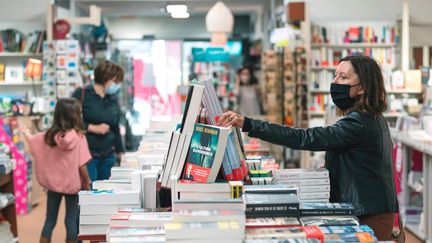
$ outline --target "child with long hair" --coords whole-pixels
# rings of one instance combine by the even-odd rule
[[[90,186],[90,181],[86,167],[87,163],[91,158],[86,138],[82,131],[81,105],[78,100],[70,98],[58,100],[55,108],[53,126],[46,131],[32,136],[26,129],[22,131],[25,136],[30,148],[30,152],[35,160],[35,169],[37,180],[42,186],[48,190],[47,207],[46,217],[40,239],[40,243],[47,243],[51,241],[52,232],[56,224],[59,208],[62,198],[65,197],[66,205],[66,211],[65,222],[67,235],[66,236],[66,243],[77,242],[78,227],[77,222],[79,214],[78,201],[78,193],[81,189],[85,190],[89,190]]]

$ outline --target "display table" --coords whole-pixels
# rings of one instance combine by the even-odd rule
[[[106,235],[78,235],[78,240],[87,241],[89,241],[91,243],[97,243],[106,242]]]
[[[404,161],[403,167],[402,190],[402,194],[404,203],[408,202],[407,201],[409,191],[407,183],[408,177],[408,169],[407,162],[410,158],[409,154],[412,149],[418,150],[423,153],[423,203],[424,225],[424,233],[420,230],[419,225],[406,224],[405,227],[421,239],[427,242],[432,242],[432,143],[420,140],[415,139],[407,132],[393,132],[392,137],[396,142],[400,142],[402,146]]]
[[[18,237],[17,222],[15,204],[12,204],[0,210],[3,215],[8,222],[10,223],[11,231],[14,237]],[[5,174],[0,174],[0,192],[5,193],[14,193],[14,191],[13,178],[12,173],[11,173],[4,175]]]

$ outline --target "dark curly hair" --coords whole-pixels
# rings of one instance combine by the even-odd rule
[[[384,80],[381,68],[378,62],[374,59],[368,56],[362,55],[354,55],[352,56],[347,56],[341,59],[340,62],[349,61],[352,65],[356,74],[357,74],[361,86],[364,91],[364,93],[358,96],[353,106],[353,109],[361,112],[370,114],[376,116],[382,114],[387,108],[387,102],[386,100],[387,94],[385,89]]]

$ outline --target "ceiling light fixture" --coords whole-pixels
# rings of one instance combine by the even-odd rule
[[[183,5],[167,5],[166,9],[168,13],[172,13],[170,14],[177,13],[186,13],[187,11],[188,10],[186,5],[182,4]]]

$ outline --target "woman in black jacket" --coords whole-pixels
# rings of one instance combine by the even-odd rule
[[[354,205],[356,215],[360,218],[360,223],[369,225],[374,231],[379,240],[390,240],[394,223],[394,214],[398,212],[398,205],[393,177],[392,143],[389,129],[383,115],[387,107],[386,100],[386,94],[381,69],[378,63],[370,57],[360,55],[343,58],[337,68],[330,90],[332,99],[339,111],[344,117],[332,126],[303,129],[292,128],[244,117],[233,112],[224,113],[220,118],[219,125],[240,127],[251,136],[273,143],[286,146],[291,148],[315,151],[326,151],[325,166],[330,172],[331,193],[330,202],[348,202]]]
[[[91,181],[109,179],[111,173],[111,169],[115,163],[116,159],[125,151],[123,145],[120,133],[119,124],[121,112],[116,95],[120,88],[120,83],[123,79],[123,72],[122,68],[115,64],[108,61],[103,61],[94,69],[94,84],[79,88],[71,95],[82,102],[82,108],[84,127],[92,158],[87,167]]]

